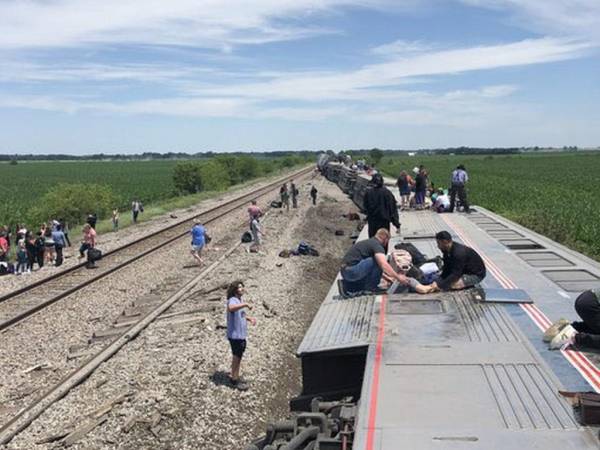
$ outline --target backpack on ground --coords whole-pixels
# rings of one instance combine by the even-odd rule
[[[272,201],[270,204],[271,207],[274,208],[281,208],[282,206],[282,202],[280,201]]]
[[[405,250],[411,255],[412,259],[412,263],[416,266],[420,266],[427,261],[426,256],[422,253],[411,243],[402,242],[395,245],[395,250]]]
[[[301,241],[299,245],[297,250],[298,254],[302,255],[319,256],[319,252],[313,247],[305,241]]]
[[[90,262],[94,262],[102,259],[102,254],[101,250],[94,248],[90,248],[87,253],[89,263]]]

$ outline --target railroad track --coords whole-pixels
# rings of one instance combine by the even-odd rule
[[[307,174],[313,170],[311,166],[281,178],[270,184],[179,222],[108,252],[103,257],[101,264],[95,269],[87,269],[83,263],[4,295],[0,297],[0,332],[12,327],[47,307],[83,288],[132,263],[188,235],[191,227],[195,220],[201,219],[203,223],[210,223],[236,210],[255,197],[263,195],[271,191],[282,183]]]
[[[160,317],[177,302],[195,293],[206,293],[197,289],[198,284],[240,245],[239,241],[182,287],[177,283],[169,283],[156,294],[150,303],[143,298],[139,299],[139,306],[143,311],[135,317],[130,317],[125,324],[115,321],[113,327],[101,342],[100,349],[92,345],[87,353],[82,354],[84,362],[78,367],[49,388],[0,426],[0,445],[6,444],[27,427],[48,408],[92,374],[98,366],[109,359],[150,324]],[[251,199],[268,193],[285,181],[293,178],[297,179],[310,173],[312,169],[308,168],[280,179],[251,193],[246,194],[192,218],[182,221],[164,230],[115,250],[107,254],[113,256],[110,266],[99,273],[95,273],[80,266],[67,270],[38,283],[34,286],[6,296],[1,300],[5,303],[23,296],[31,292],[37,292],[49,283],[58,290],[61,286],[67,290],[51,292],[43,301],[46,306],[92,283],[122,267],[188,234],[190,223],[200,216],[206,224],[237,209]],[[90,277],[82,280],[75,284],[76,279],[67,285],[64,278],[81,270],[91,273]],[[20,315],[30,316],[44,308],[34,303],[27,311],[21,311]],[[158,244],[150,238],[159,236],[162,241]],[[23,319],[9,319],[13,326]],[[144,243],[144,247],[135,246],[136,243]],[[136,249],[141,253],[133,254],[132,249]],[[164,231],[169,231],[168,238],[165,237]],[[155,245],[148,245],[152,241]]]

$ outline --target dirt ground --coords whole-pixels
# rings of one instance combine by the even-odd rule
[[[348,221],[341,215],[356,209],[338,187],[318,177],[314,181],[319,191],[319,201],[316,208],[309,204],[310,182],[300,186],[300,204],[298,209],[272,210],[263,222],[266,233],[261,253],[249,253],[247,246],[241,245],[199,285],[199,292],[206,291],[238,279],[244,281],[247,289],[246,300],[254,306],[251,315],[257,318],[257,325],[249,328],[248,348],[242,363],[242,374],[251,388],[245,392],[234,390],[228,383],[231,355],[225,332],[224,290],[218,289],[209,294],[194,294],[172,307],[167,313],[190,310],[213,305],[200,322],[157,321],[95,372],[91,377],[50,408],[24,432],[7,445],[11,449],[49,449],[62,447],[60,442],[39,444],[44,438],[89,421],[90,414],[112,400],[126,394],[102,415],[101,422],[69,448],[78,449],[240,449],[264,431],[266,423],[287,416],[289,399],[300,392],[300,367],[295,352],[311,320],[335,278],[341,258],[352,242],[349,237],[358,223]],[[278,257],[280,250],[296,248],[300,240],[309,241],[321,254],[317,257],[306,256]],[[189,264],[189,255],[182,255],[181,265]],[[335,236],[335,230],[344,230],[344,236]]]

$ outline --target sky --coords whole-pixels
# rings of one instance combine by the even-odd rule
[[[408,149],[457,147],[561,146],[600,147],[600,0],[102,0],[0,0],[0,153],[107,153],[300,150],[377,148]]]

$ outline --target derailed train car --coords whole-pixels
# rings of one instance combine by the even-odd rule
[[[402,236],[393,236],[389,248],[407,241],[429,256],[438,255],[435,232],[449,229],[455,238],[478,250],[490,272],[477,289],[445,292],[427,296],[390,290],[386,296],[365,295],[350,298],[340,297],[338,285],[334,282],[297,350],[302,370],[302,391],[290,401],[291,419],[269,424],[265,435],[248,446],[245,450],[310,450],[483,449],[544,448],[548,450],[599,449],[598,420],[588,409],[599,406],[597,400],[587,405],[587,416],[581,399],[577,411],[562,396],[592,395],[590,391],[600,392],[600,363],[597,355],[575,347],[552,353],[542,341],[542,334],[552,323],[544,309],[555,317],[572,316],[572,303],[564,301],[585,289],[600,289],[600,265],[569,249],[480,207],[470,215],[444,215],[422,212],[404,214]],[[336,184],[348,184],[347,167],[329,162],[322,172]],[[360,208],[370,180],[358,174],[352,186],[352,199]]]

